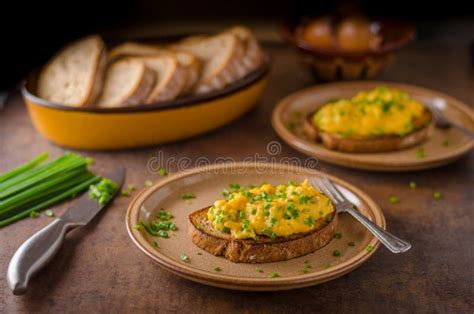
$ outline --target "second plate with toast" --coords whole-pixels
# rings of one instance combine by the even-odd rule
[[[440,166],[456,160],[471,150],[474,144],[470,139],[457,129],[437,129],[429,109],[430,104],[442,100],[446,105],[443,112],[448,118],[467,129],[474,129],[474,115],[469,107],[458,100],[443,93],[415,86],[390,82],[361,81],[325,84],[301,90],[286,97],[276,107],[272,116],[272,125],[280,137],[288,144],[300,152],[327,162],[351,168],[379,171],[406,171],[424,169]]]

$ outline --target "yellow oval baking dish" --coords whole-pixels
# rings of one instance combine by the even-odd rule
[[[198,135],[225,125],[243,114],[255,105],[260,97],[266,84],[270,64],[268,54],[264,63],[260,68],[221,90],[200,95],[190,96],[172,101],[135,107],[113,108],[75,108],[53,103],[35,96],[36,85],[39,71],[32,73],[27,79],[22,89],[22,94],[32,121],[35,127],[42,135],[55,144],[70,148],[92,150],[107,150],[143,147],[175,141]]]

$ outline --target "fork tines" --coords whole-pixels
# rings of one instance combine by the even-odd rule
[[[345,201],[346,199],[345,198],[336,186],[326,177],[320,177],[322,178],[318,178],[311,180],[311,184],[312,184],[329,197],[336,203]]]

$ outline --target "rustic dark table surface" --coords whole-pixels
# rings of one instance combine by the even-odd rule
[[[292,291],[263,293],[231,291],[205,286],[182,279],[161,269],[139,251],[132,243],[125,230],[125,212],[131,198],[120,197],[87,227],[70,233],[60,254],[31,283],[29,291],[23,296],[13,296],[6,286],[5,272],[10,259],[17,248],[31,235],[52,221],[43,215],[36,219],[26,219],[0,230],[0,312],[142,312],[224,313],[229,312],[250,313],[311,312],[315,311],[396,312],[474,312],[474,306],[474,174],[474,157],[472,153],[451,165],[431,170],[409,173],[375,173],[346,169],[320,162],[317,168],[340,177],[362,188],[381,206],[385,214],[388,228],[415,245],[407,254],[394,255],[382,248],[360,268],[336,280],[317,286]],[[147,171],[148,159],[162,152],[164,157],[189,157],[193,160],[203,156],[212,160],[218,157],[230,157],[241,160],[256,153],[267,157],[266,143],[280,140],[270,126],[270,115],[278,100],[289,93],[314,84],[306,68],[299,64],[293,51],[281,44],[267,44],[273,60],[268,87],[257,107],[230,125],[205,135],[185,141],[143,149],[112,152],[82,152],[96,159],[94,169],[101,174],[122,165],[128,169],[126,182],[141,186],[146,179],[160,180],[160,176]],[[411,45],[399,53],[395,62],[384,71],[380,79],[416,84],[448,93],[468,103],[474,101],[474,77],[470,66],[467,42],[441,33]],[[0,173],[30,159],[40,152],[48,151],[55,157],[65,150],[50,143],[34,130],[20,97],[16,94],[0,113]],[[306,157],[282,143],[282,153],[276,157],[295,156],[304,161]],[[388,203],[390,195],[399,195],[400,203],[393,205]],[[434,191],[441,191],[444,199],[436,201],[432,195]],[[419,187],[411,191],[407,185],[413,179]],[[56,215],[60,215],[68,203],[54,209]]]

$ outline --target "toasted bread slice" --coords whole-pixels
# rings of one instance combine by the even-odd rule
[[[100,97],[97,103],[98,107],[108,108],[129,106],[133,106],[145,102],[151,91],[154,85],[155,79],[155,74],[152,69],[147,68],[143,62],[125,59],[112,63],[107,70],[104,88]]]
[[[245,75],[255,70],[262,64],[264,59],[264,55],[262,50],[256,38],[249,28],[242,26],[235,26],[223,32],[233,34],[238,37],[243,46],[243,54],[241,62],[245,69],[244,75]]]
[[[148,104],[158,102],[173,100],[179,95],[185,86],[185,82],[183,70],[179,65],[177,59],[171,56],[163,56],[159,57],[133,57],[128,59],[143,61],[146,66],[154,71],[156,76],[155,84],[150,94],[144,103]]]
[[[414,121],[414,128],[412,132],[403,136],[393,135],[385,135],[370,137],[343,137],[342,135],[323,132],[313,125],[312,120],[314,113],[307,116],[304,122],[304,129],[311,140],[321,141],[324,146],[332,150],[354,153],[369,153],[393,151],[401,150],[418,144],[426,140],[433,133],[433,126],[431,122],[432,118],[431,113],[425,109],[421,118]]]
[[[37,91],[38,96],[49,101],[74,107],[82,107],[92,105],[96,100],[102,89],[105,70],[107,62],[105,45],[99,36],[94,35],[79,40],[67,46],[54,56],[43,69],[40,74],[38,82]]]
[[[126,42],[117,46],[116,46],[109,51],[108,56],[109,60],[115,60],[123,57],[146,56],[156,56],[161,54],[164,49],[154,45],[143,44],[134,42]]]
[[[176,51],[182,51],[190,53],[196,56],[201,62],[202,66],[202,70],[200,78],[196,88],[196,93],[202,93],[220,89],[233,82],[242,76],[241,71],[238,66],[243,52],[243,47],[235,34],[224,33],[226,34],[219,34],[215,36],[186,39],[177,44],[170,46],[170,48]]]
[[[233,262],[260,263],[274,262],[287,260],[309,254],[321,248],[327,244],[333,239],[336,229],[338,219],[335,214],[329,223],[325,223],[320,227],[308,233],[297,234],[287,237],[281,237],[274,239],[264,236],[260,236],[260,240],[256,241],[252,239],[235,239],[229,234],[218,231],[214,229],[212,223],[207,217],[207,213],[208,207],[194,212],[189,215],[188,232],[191,239],[194,244],[212,254],[218,256],[223,256]]]
[[[193,54],[185,52],[178,52],[155,45],[150,45],[132,42],[127,42],[117,46],[109,52],[109,60],[115,60],[123,57],[156,56],[168,56],[175,57],[182,68],[185,76],[185,85],[182,92],[184,94],[191,92],[198,80],[201,66],[197,58]]]

